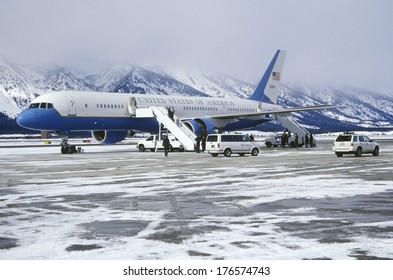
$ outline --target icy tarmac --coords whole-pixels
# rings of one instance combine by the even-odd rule
[[[332,141],[320,141],[317,149],[271,149],[263,148],[257,157],[224,157],[214,158],[207,154],[183,153],[171,153],[167,159],[162,153],[138,152],[134,146],[86,146],[83,154],[61,155],[59,146],[0,148],[0,259],[229,259],[283,259],[287,260],[310,259],[393,259],[393,140],[382,140],[380,157],[366,156],[356,158],[352,156],[336,157],[331,149]]]

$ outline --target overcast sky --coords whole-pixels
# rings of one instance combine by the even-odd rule
[[[307,0],[192,0],[63,0],[0,0],[0,53],[11,58],[27,62],[33,58],[42,63],[54,62],[64,64],[82,63],[86,61],[95,61],[115,63],[152,64],[163,66],[195,67],[205,71],[219,71],[243,79],[259,80],[277,49],[287,50],[287,57],[283,77],[283,81],[300,81],[313,84],[321,82],[334,82],[393,92],[393,0],[331,0],[327,1]]]

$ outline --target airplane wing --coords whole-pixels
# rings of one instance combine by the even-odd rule
[[[302,107],[294,108],[284,108],[277,110],[264,111],[249,113],[238,114],[218,115],[213,115],[209,117],[213,118],[224,119],[228,118],[232,118],[243,119],[243,118],[259,116],[275,114],[285,116],[291,114],[289,113],[298,112],[313,110],[318,110],[331,109],[343,107],[340,105],[341,106],[329,105],[317,105],[315,106]]]

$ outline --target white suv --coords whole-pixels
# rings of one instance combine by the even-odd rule
[[[333,149],[337,157],[341,157],[345,154],[353,154],[357,157],[360,157],[364,153],[370,153],[374,156],[379,156],[379,147],[378,143],[374,142],[364,135],[359,134],[358,136],[353,133],[345,133],[338,136],[334,142]]]

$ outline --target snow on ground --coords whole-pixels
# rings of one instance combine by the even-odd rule
[[[327,259],[368,259],[393,258],[393,238],[392,212],[393,180],[391,176],[393,153],[392,140],[381,143],[381,155],[377,157],[368,156],[335,158],[330,141],[322,142],[317,149],[265,149],[256,157],[212,157],[206,154],[172,153],[165,159],[162,153],[138,153],[134,145],[86,146],[84,154],[61,155],[58,147],[0,148],[0,226],[0,259]]]

